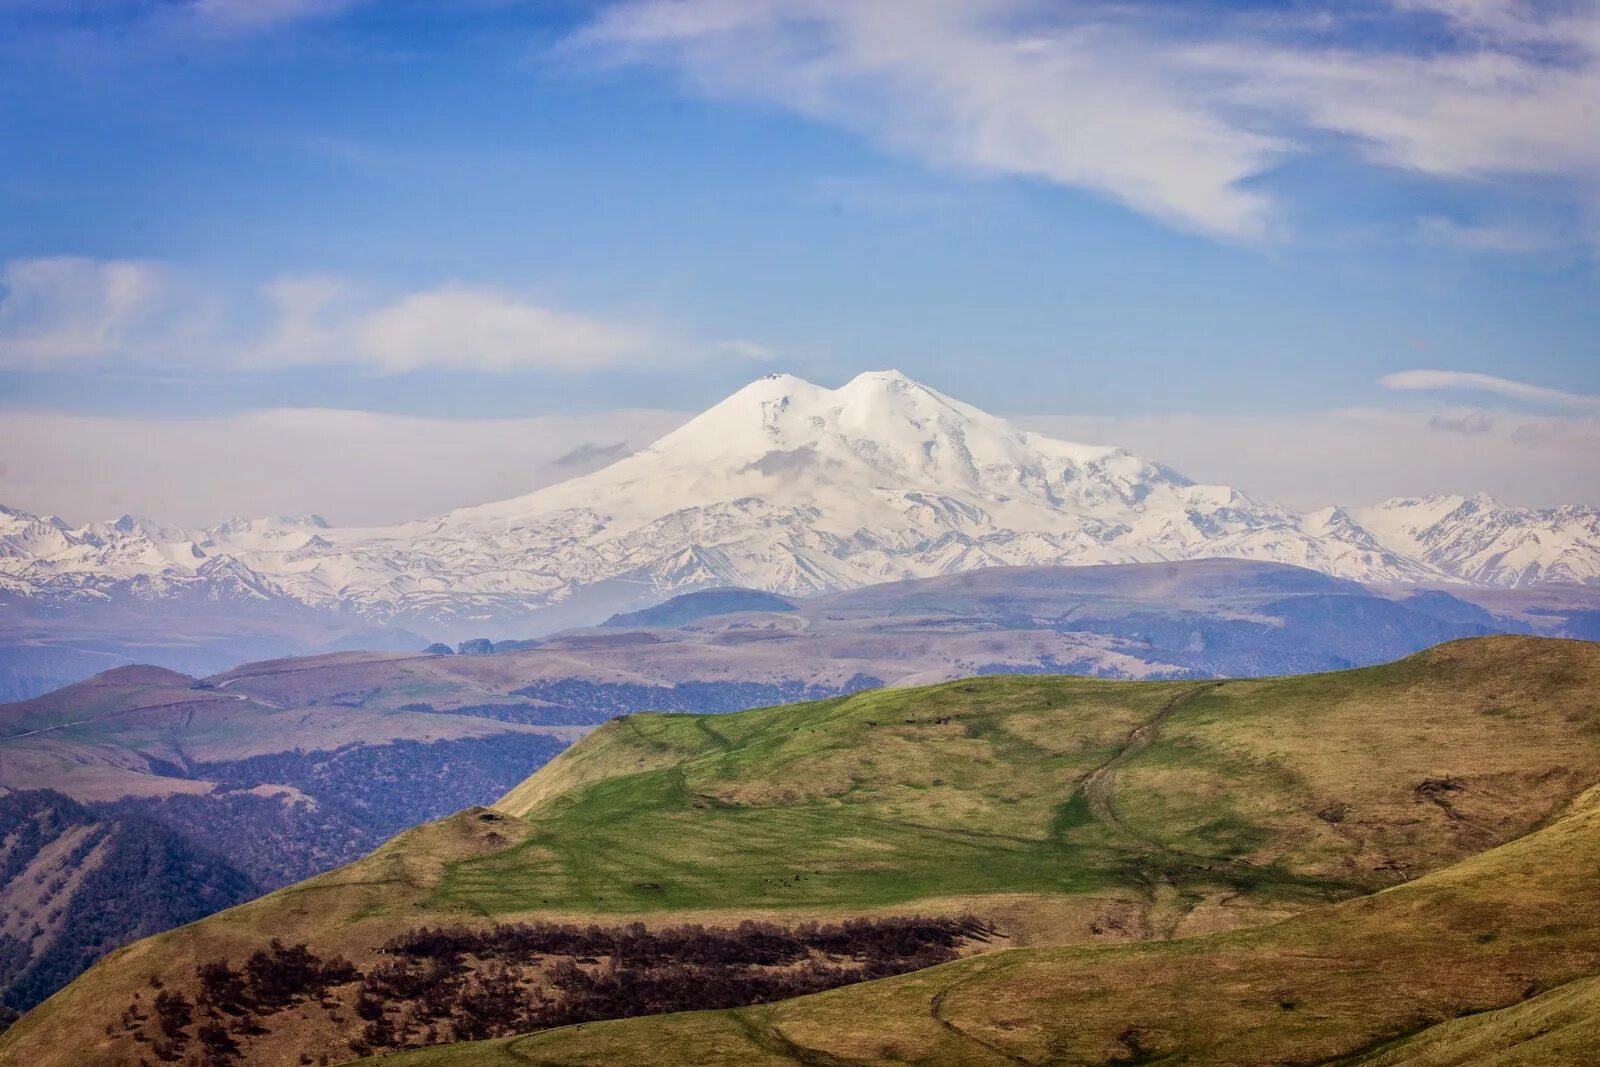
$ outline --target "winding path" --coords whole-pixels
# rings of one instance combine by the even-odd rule
[[[1133,730],[1116,754],[1082,778],[1079,786],[1094,818],[1126,836],[1146,844],[1165,847],[1161,842],[1148,838],[1129,827],[1116,810],[1115,799],[1116,774],[1120,768],[1158,739],[1163,726],[1177,708],[1206,692],[1217,689],[1226,682],[1207,682],[1179,692],[1166,701],[1151,719]]]

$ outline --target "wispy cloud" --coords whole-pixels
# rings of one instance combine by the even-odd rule
[[[1310,508],[1333,503],[1364,505],[1392,497],[1442,492],[1488,493],[1511,504],[1545,507],[1573,503],[1600,505],[1600,419],[1571,414],[1474,413],[1469,409],[1422,411],[1368,408],[1276,414],[1178,414],[1114,417],[1076,416],[1027,416],[1012,421],[1069,439],[1120,445],[1170,465],[1196,480],[1233,485],[1288,506]]]
[[[6,297],[0,304],[0,333],[6,337],[4,350],[10,361],[19,364],[47,364],[66,359],[89,358],[109,352],[147,314],[164,284],[157,267],[137,261],[101,262],[71,257],[55,257],[7,262],[0,274]]]
[[[213,310],[204,299],[183,299],[175,275],[160,264],[139,260],[102,260],[66,256],[13,260],[0,264],[0,364],[16,367],[37,367],[108,358],[129,353],[148,355],[204,330]]]
[[[602,444],[595,442],[586,442],[552,460],[554,466],[564,469],[597,469],[629,454],[631,450],[628,441],[620,441],[610,444]]]
[[[503,371],[532,364],[561,370],[578,370],[639,361],[652,349],[663,345],[643,330],[586,316],[540,306],[504,293],[449,285],[437,290],[412,294],[360,317],[350,326],[354,354],[388,372],[401,372],[425,366],[448,366]]]
[[[1566,250],[1577,251],[1577,237],[1540,226],[1512,224],[1470,224],[1438,216],[1425,216],[1417,221],[1417,235],[1424,243],[1456,247],[1471,251],[1515,255],[1528,255]]]
[[[385,375],[427,368],[452,368],[501,373],[532,368],[577,372],[609,367],[691,362],[712,356],[757,361],[772,359],[771,350],[751,340],[697,344],[641,324],[556,308],[512,291],[453,283],[404,294],[376,294],[344,279],[321,276],[284,277],[265,284],[251,297],[231,300],[173,269],[149,262],[58,258],[11,261],[0,266],[0,367],[35,369],[73,364],[266,369],[336,363],[361,366]]]
[[[1281,209],[1258,180],[1296,152],[1340,150],[1377,164],[1453,180],[1532,174],[1570,184],[1586,202],[1600,201],[1600,139],[1594,136],[1593,102],[1600,97],[1600,8],[1591,3],[1539,5],[1528,0],[1394,0],[1306,15],[1227,14],[1207,4],[1196,17],[1179,17],[1170,6],[1147,3],[1050,4],[1037,0],[899,0],[867,4],[843,0],[632,0],[607,8],[575,40],[611,61],[668,67],[705,93],[763,99],[938,164],[1037,179],[1096,192],[1180,227],[1233,239],[1260,240],[1281,224]],[[1345,24],[1377,19],[1389,32],[1353,32]],[[1425,39],[1429,46],[1407,51],[1392,41]]]
[[[1600,395],[1577,393],[1550,388],[1483,373],[1446,370],[1415,369],[1392,373],[1378,379],[1377,384],[1387,389],[1403,391],[1436,391],[1457,390],[1487,392],[1519,400],[1568,408],[1600,412]]]
[[[662,63],[681,71],[696,87],[716,93],[766,98],[816,119],[845,126],[904,152],[938,163],[984,172],[1021,175],[1093,190],[1185,227],[1240,237],[1260,236],[1268,224],[1268,200],[1244,183],[1268,164],[1280,143],[1201,107],[1178,72],[1138,59],[1139,43],[1111,24],[1041,22],[1036,4],[998,1],[943,0],[862,4],[827,0],[644,0],[607,9],[578,39],[619,61]]]
[[[511,419],[449,419],[330,409],[280,408],[201,418],[148,418],[0,411],[0,502],[40,513],[56,513],[75,523],[133,513],[203,527],[233,515],[294,515],[316,512],[339,524],[386,523],[439,514],[451,508],[511,497],[593,470],[629,451],[623,439],[646,442],[677,427],[688,415],[665,410],[623,410]],[[574,441],[619,442],[615,444],[571,447]]]
[[[243,350],[242,359],[247,365],[267,367],[346,362],[363,364],[385,373],[401,373],[426,367],[448,367],[503,372],[531,366],[570,371],[641,362],[668,345],[642,328],[547,307],[503,291],[452,284],[376,303],[364,299],[359,289],[338,279],[308,277],[278,279],[263,289],[276,312],[274,328],[264,340]]]
[[[363,0],[196,0],[184,6],[188,16],[198,21],[229,30],[256,30],[311,19],[331,17],[355,6]]]
[[[628,410],[516,419],[447,419],[319,409],[275,409],[196,419],[139,418],[0,411],[0,501],[35,512],[60,514],[76,522],[133,512],[184,524],[209,525],[230,514],[322,514],[338,525],[395,522],[523,493],[597,468],[681,425],[690,412]],[[1578,416],[1497,414],[1483,433],[1442,433],[1429,411],[1367,409],[1270,415],[1024,416],[1014,422],[1068,439],[1121,445],[1203,481],[1234,485],[1293,506],[1314,507],[1333,502],[1365,504],[1392,496],[1442,491],[1488,492],[1511,503],[1544,506],[1566,503],[1600,504],[1600,420]],[[763,462],[769,473],[782,474],[806,457],[784,454]]]

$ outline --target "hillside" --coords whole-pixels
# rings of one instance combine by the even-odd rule
[[[826,696],[866,684],[919,684],[985,673],[1046,672],[1130,678],[1216,677],[1310,672],[1386,662],[1452,638],[1507,631],[1581,637],[1595,632],[1590,615],[1600,608],[1600,589],[1564,587],[1501,591],[1490,610],[1443,590],[1375,590],[1298,567],[1231,559],[1080,567],[993,567],[962,574],[892,583],[784,603],[782,610],[754,610],[748,600],[714,615],[697,611],[708,601],[726,603],[721,593],[689,594],[660,606],[674,612],[687,603],[698,617],[679,623],[645,613],[626,626],[565,630],[530,648],[483,658],[347,654],[254,664],[218,675],[230,688],[287,705],[322,700],[510,716],[535,724],[564,710],[593,725],[595,709],[717,711]]]
[[[60,988],[108,948],[187,922],[358,858],[401,829],[493,798],[560,750],[573,734],[569,728],[506,724],[479,717],[311,702],[291,708],[158,668],[125,666],[34,700],[0,706],[0,789],[20,791],[0,801],[0,838],[7,850],[0,897],[21,892],[26,899],[0,923],[0,997],[29,1004]],[[49,797],[45,808],[63,828],[41,836],[22,815],[3,816],[28,798]],[[128,882],[153,886],[149,898],[127,890]]]
[[[348,649],[391,650],[421,648],[425,641],[401,628],[384,627],[280,599],[213,597],[204,588],[187,597],[91,599],[69,603],[8,593],[0,607],[0,701],[25,700],[122,665],[159,665],[191,676],[204,676],[243,662]]]
[[[798,599],[718,590],[686,594],[596,627],[495,644],[498,649],[541,652],[517,661],[536,674],[507,689],[543,680],[572,679],[658,685],[730,677],[746,681],[805,678],[812,685],[858,673],[890,681],[929,681],[1014,668],[1123,677],[1219,676],[1303,672],[1383,662],[1451,638],[1501,631],[1600,638],[1600,586],[1541,585],[1524,588],[1369,586],[1282,564],[1213,558],[1154,564],[994,567]],[[92,645],[95,671],[129,656],[190,674],[225,673],[244,661],[267,665],[250,673],[282,672],[312,665],[430,674],[429,684],[494,687],[488,666],[420,669],[416,652],[427,642],[417,637],[393,652],[394,634],[373,634],[366,650],[288,657],[284,642],[247,644],[234,655],[199,654],[196,643],[119,645],[119,634],[143,633],[138,619],[119,615],[118,628],[77,635],[30,632],[25,645],[8,651],[5,615],[0,611],[0,692],[8,684],[28,697],[52,688],[37,675],[5,675],[9,655],[47,656],[54,640]],[[660,703],[663,693],[625,709],[721,710],[811,696],[791,688],[731,704]],[[421,698],[434,706],[471,706],[506,698],[498,693]],[[69,658],[58,666],[63,684],[90,675]],[[808,668],[822,660],[854,662],[842,675]],[[73,629],[74,609],[62,608],[47,625]],[[197,608],[188,622],[204,629],[208,608]],[[353,689],[341,692],[341,701],[377,695]],[[559,694],[553,703],[582,702],[581,695]],[[315,695],[289,692],[278,703]]]
[[[668,627],[675,628],[709,617],[744,612],[784,612],[796,610],[794,601],[757,590],[734,588],[717,588],[679,595],[640,611],[614,615],[602,622],[602,627],[628,629]]]
[[[391,652],[352,652],[246,664],[203,680],[152,667],[118,668],[41,697],[0,707],[0,787],[57,789],[80,800],[209,793],[220,779],[237,779],[237,764],[288,751],[323,752],[406,741],[443,747],[541,737],[567,742],[614,715],[646,710],[722,711],[826,697],[881,685],[908,685],[993,673],[1069,673],[1132,678],[1198,678],[1316,671],[1388,661],[1451,638],[1508,630],[1583,633],[1600,599],[1580,589],[1502,592],[1488,610],[1442,591],[1379,592],[1300,568],[1215,559],[1171,564],[1065,568],[1001,568],[874,587],[796,602],[790,611],[751,611],[700,617],[684,626],[569,631],[524,650],[487,656],[446,656]]]
[[[349,958],[354,970],[318,970],[300,1006],[274,1007],[258,998],[235,1035],[249,1064],[288,1064],[412,1043],[516,1031],[516,1010],[487,1025],[478,1007],[492,978],[509,997],[571,995],[596,975],[562,970],[504,948],[433,970],[395,958],[429,942],[419,928],[509,922],[597,924],[622,939],[629,923],[729,925],[745,919],[828,922],[895,915],[972,916],[987,932],[956,945],[972,975],[1005,976],[1017,954],[997,947],[1124,946],[1128,980],[1153,984],[1166,953],[1197,961],[1214,945],[1261,945],[1281,930],[1304,930],[1262,974],[1297,986],[1281,999],[1312,1005],[1348,971],[1323,951],[1369,903],[1460,897],[1475,923],[1512,921],[1459,864],[1477,855],[1527,857],[1533,841],[1587,840],[1588,814],[1501,849],[1555,818],[1600,779],[1600,646],[1568,641],[1492,637],[1449,644],[1388,666],[1298,678],[1130,683],[1028,675],[975,679],[718,716],[638,715],[604,725],[488,810],[477,809],[403,834],[358,863],[112,954],[0,1038],[0,1054],[35,1063],[138,1063],[137,1023],[122,1016],[154,980],[199,1002],[206,995],[197,967],[303,941],[320,961]],[[1459,990],[1464,1003],[1504,1008],[1532,982],[1577,979],[1595,958],[1577,930],[1532,916],[1528,941],[1483,942],[1499,977]],[[1052,952],[1045,990],[1085,988],[1099,948]],[[875,990],[922,990],[946,969],[823,995],[821,1003],[840,1003]],[[1348,1003],[1295,1015],[1327,1026],[1331,1048],[1349,1034]],[[1438,989],[1415,1001],[1396,998],[1408,1021],[1442,1021]],[[653,972],[632,972],[614,1004],[659,985]],[[1419,949],[1406,964],[1425,976],[1442,958]],[[1495,867],[1489,886],[1521,893],[1508,868]],[[1017,1041],[1049,1040],[1019,1014]],[[941,999],[971,1013],[996,1000]],[[1550,892],[1585,906],[1558,878]],[[1545,951],[1556,930],[1573,948]],[[532,930],[516,944],[557,936]],[[1295,915],[1300,926],[1259,924]],[[1508,991],[1508,972],[1531,976]]]
[[[59,988],[112,948],[199,918],[258,895],[262,887],[214,849],[188,839],[156,821],[132,813],[95,810],[49,790],[0,795],[0,1005],[27,1009]]]
[[[512,1067],[519,1064],[595,1067],[636,1064],[642,1049],[656,1065],[918,1064],[936,1067],[1050,1063],[1095,1064],[1172,1063],[1240,1067],[1289,1062],[1367,1067],[1482,1064],[1575,1067],[1600,1057],[1600,890],[1591,874],[1600,860],[1600,792],[1590,791],[1561,816],[1528,836],[1388,891],[1316,910],[1271,926],[1208,937],[1105,947],[1012,949],[900,977],[765,1006],[595,1023],[500,1041],[426,1050],[381,1061],[398,1067]]]
[[[365,701],[344,693],[283,700],[238,686],[228,677],[205,681],[155,667],[134,666],[117,668],[32,700],[0,705],[0,786],[13,789],[52,788],[84,801],[209,794],[221,783],[252,773],[251,761],[288,752],[314,753],[378,747],[403,742],[450,745],[513,736],[537,739],[550,755],[575,734],[564,726],[497,722],[484,716],[399,707],[405,699]],[[396,654],[364,654],[358,661],[369,664],[392,660]],[[323,661],[312,660],[286,667],[291,672]]]

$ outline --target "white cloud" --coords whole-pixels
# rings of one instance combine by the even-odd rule
[[[690,416],[683,412],[638,410],[516,419],[451,420],[320,409],[280,409],[201,419],[120,418],[47,413],[0,413],[0,503],[83,521],[130,512],[184,525],[207,526],[229,515],[321,514],[338,524],[390,523],[520,494],[598,468],[676,428]],[[1167,464],[1200,481],[1230,484],[1290,506],[1310,508],[1332,502],[1356,504],[1433,491],[1488,492],[1513,504],[1547,506],[1565,503],[1600,505],[1600,419],[1573,416],[1521,417],[1449,408],[1426,412],[1360,409],[1277,416],[1163,415],[1117,417],[1025,416],[1014,422],[1070,440],[1117,444]]]
[[[130,260],[99,261],[75,256],[11,260],[0,267],[0,363],[11,366],[32,367],[107,357],[145,337],[158,326],[170,282],[163,269],[152,263]]]
[[[502,372],[530,364],[564,370],[580,370],[638,360],[655,342],[640,331],[583,316],[544,308],[501,293],[453,286],[408,296],[363,316],[352,325],[355,354],[389,372],[401,372],[425,366],[463,367]]]
[[[435,367],[505,372],[530,367],[575,371],[645,361],[668,353],[670,343],[641,328],[547,307],[506,292],[451,284],[385,301],[374,301],[357,287],[339,279],[309,276],[281,278],[264,287],[263,293],[272,308],[274,324],[266,339],[249,347],[241,357],[249,366],[266,367],[355,362],[390,374]]]
[[[321,514],[339,524],[385,523],[438,514],[454,507],[510,497],[596,469],[666,433],[686,419],[683,413],[653,410],[619,410],[584,415],[497,419],[456,420],[298,407],[194,419],[106,417],[52,413],[0,412],[0,502],[32,511],[57,513],[76,523],[131,512],[178,524],[206,526],[230,516]]]
[[[1443,370],[1416,369],[1392,373],[1378,379],[1376,383],[1387,389],[1405,391],[1427,391],[1460,390],[1488,392],[1519,400],[1562,407],[1600,411],[1600,396],[1570,392],[1531,384],[1484,373]]]
[[[1286,123],[1348,136],[1358,153],[1373,162],[1447,178],[1485,179],[1503,175],[1550,176],[1578,181],[1591,196],[1600,177],[1600,142],[1593,137],[1593,100],[1600,95],[1600,64],[1590,48],[1571,64],[1557,65],[1535,59],[1487,40],[1481,48],[1416,56],[1343,50],[1269,49],[1231,43],[1193,51],[1194,59],[1230,76],[1250,69],[1255,77],[1240,80],[1227,91],[1233,101],[1259,108]]]
[[[340,329],[331,319],[337,308],[351,297],[352,287],[341,279],[324,276],[300,276],[275,279],[262,287],[261,294],[271,309],[269,332],[265,339],[246,345],[239,358],[247,365],[267,367],[322,362],[337,358]]]
[[[1569,183],[1586,202],[1600,201],[1600,138],[1594,135],[1594,101],[1600,98],[1600,7],[1590,2],[1545,5],[1511,0],[1394,0],[1394,8],[1331,9],[1313,18],[1245,13],[1228,17],[1209,6],[1203,21],[1159,5],[991,0],[633,0],[608,8],[575,40],[614,61],[668,66],[704,92],[770,101],[932,162],[1044,180],[1101,193],[1180,227],[1233,238],[1258,239],[1276,226],[1278,208],[1255,180],[1293,152],[1325,149],[1331,132],[1367,161],[1457,180],[1532,174]],[[1407,53],[1391,43],[1405,32],[1339,33],[1345,21],[1432,17],[1442,43]]]
[[[621,59],[668,62],[706,91],[769,99],[813,118],[839,124],[925,159],[980,171],[1027,176],[1090,189],[1187,228],[1239,237],[1260,236],[1267,226],[1267,200],[1242,184],[1268,164],[1279,143],[1200,106],[1182,72],[1140,60],[1139,42],[1104,24],[1042,25],[1026,18],[1037,5],[1001,0],[899,0],[867,4],[829,0],[645,0],[610,8],[578,40]]]
[[[1291,507],[1310,508],[1331,503],[1361,505],[1392,497],[1440,492],[1486,492],[1511,504],[1545,507],[1569,503],[1600,505],[1600,419],[1579,416],[1525,417],[1460,408],[1408,411],[1362,408],[1280,415],[1026,416],[1014,421],[1067,439],[1119,445],[1165,463],[1199,481],[1229,484]]]
[[[229,299],[182,273],[148,262],[58,258],[9,261],[0,267],[0,368],[37,368],[84,363],[219,370],[234,368],[266,369],[336,363],[363,366],[386,375],[433,367],[503,372],[534,368],[574,373],[603,367],[692,362],[709,357],[770,361],[772,350],[749,339],[696,343],[637,324],[554,308],[509,291],[453,283],[406,294],[384,295],[341,279],[321,276],[286,276],[263,285],[254,300]]]

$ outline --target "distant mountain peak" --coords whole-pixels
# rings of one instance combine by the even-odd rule
[[[1172,469],[1116,447],[1068,442],[1025,430],[892,370],[866,372],[833,389],[782,373],[755,380],[647,447],[591,474],[517,497],[383,529],[341,530],[318,518],[231,520],[200,534],[133,519],[72,529],[7,509],[0,518],[0,587],[20,595],[62,599],[201,595],[234,601],[285,600],[371,619],[482,631],[545,610],[569,611],[572,622],[590,621],[671,593],[729,585],[792,596],[1002,565],[1130,563],[1226,558],[1286,563],[1360,581],[1519,584],[1540,581],[1600,582],[1600,513],[1582,506],[1540,511],[1505,507],[1486,495],[1441,494],[1392,500],[1367,508],[1326,508],[1301,515],[1228,486],[1196,484]]]

